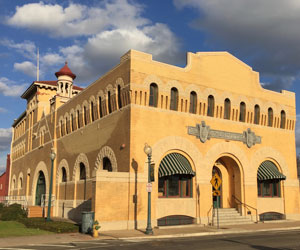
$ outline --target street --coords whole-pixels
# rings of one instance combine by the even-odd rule
[[[91,250],[96,249],[120,249],[124,250],[141,249],[145,250],[166,249],[178,250],[187,249],[203,249],[207,250],[211,249],[234,250],[243,249],[274,250],[278,249],[283,250],[300,249],[300,230],[296,230],[294,231],[260,232],[259,233],[226,235],[209,236],[180,238],[158,239],[155,238],[151,239],[136,239],[114,240],[95,240],[80,242],[55,244],[55,242],[47,244],[35,244],[33,243],[29,245],[16,247],[0,247],[0,250],[18,249],[20,250],[24,249],[28,250],[30,249],[35,250],[39,249],[48,250],[57,250],[68,249],[72,250],[87,249]]]

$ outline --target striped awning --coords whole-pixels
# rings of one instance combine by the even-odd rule
[[[267,180],[276,179],[281,180],[285,180],[286,178],[287,177],[280,173],[274,163],[270,161],[265,161],[263,162],[262,162],[258,169],[257,175],[257,179],[260,181]]]
[[[164,157],[159,166],[159,177],[168,176],[172,175],[179,174],[195,175],[195,172],[193,171],[191,166],[188,160],[182,155],[178,153],[170,153]]]

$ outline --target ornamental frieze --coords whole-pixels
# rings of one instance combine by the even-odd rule
[[[247,145],[249,149],[250,148],[256,144],[260,144],[261,142],[261,137],[256,135],[255,135],[254,131],[253,133],[249,127],[246,131],[243,131],[243,133],[237,133],[219,130],[214,130],[209,127],[211,126],[207,126],[203,120],[200,124],[196,124],[196,127],[188,126],[188,134],[191,135],[196,136],[203,143],[204,143],[211,138],[223,139],[228,140],[236,141],[240,141]]]

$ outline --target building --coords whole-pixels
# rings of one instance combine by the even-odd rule
[[[10,156],[8,153],[7,157],[6,166],[6,170],[0,177],[0,202],[4,201],[7,198],[5,198],[8,194],[9,182],[10,164]]]
[[[260,216],[277,215],[283,218],[300,219],[299,200],[299,186],[295,157],[295,93],[283,90],[279,93],[263,89],[259,82],[259,74],[227,52],[200,52],[187,54],[187,65],[183,68],[151,60],[153,55],[131,50],[121,57],[119,64],[83,90],[72,84],[76,76],[66,65],[56,73],[57,81],[37,81],[32,83],[22,96],[27,102],[26,111],[13,123],[13,130],[10,195],[25,195],[30,206],[41,206],[48,197],[51,168],[50,152],[55,152],[56,156],[53,162],[54,216],[66,217],[80,221],[82,210],[95,211],[95,217],[100,223],[102,230],[119,229],[146,228],[147,204],[148,160],[144,150],[145,143],[151,145],[155,179],[152,190],[152,225],[174,224],[191,222],[205,224],[209,223],[212,207],[237,208],[240,214],[254,218],[256,213]],[[222,181],[219,200],[212,195],[213,188],[210,182],[216,172]]]

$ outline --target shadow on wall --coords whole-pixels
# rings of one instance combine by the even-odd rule
[[[66,217],[78,223],[81,223],[82,217],[82,212],[87,211],[91,211],[92,205],[91,199],[90,199],[83,202],[78,206],[76,208],[72,208],[67,214],[69,215]]]
[[[134,170],[135,174],[135,186],[133,198],[134,208],[134,228],[136,229],[138,228],[137,221],[137,201],[138,203],[137,196],[137,179],[138,167],[138,163],[134,160],[136,159],[132,159],[131,165]]]

